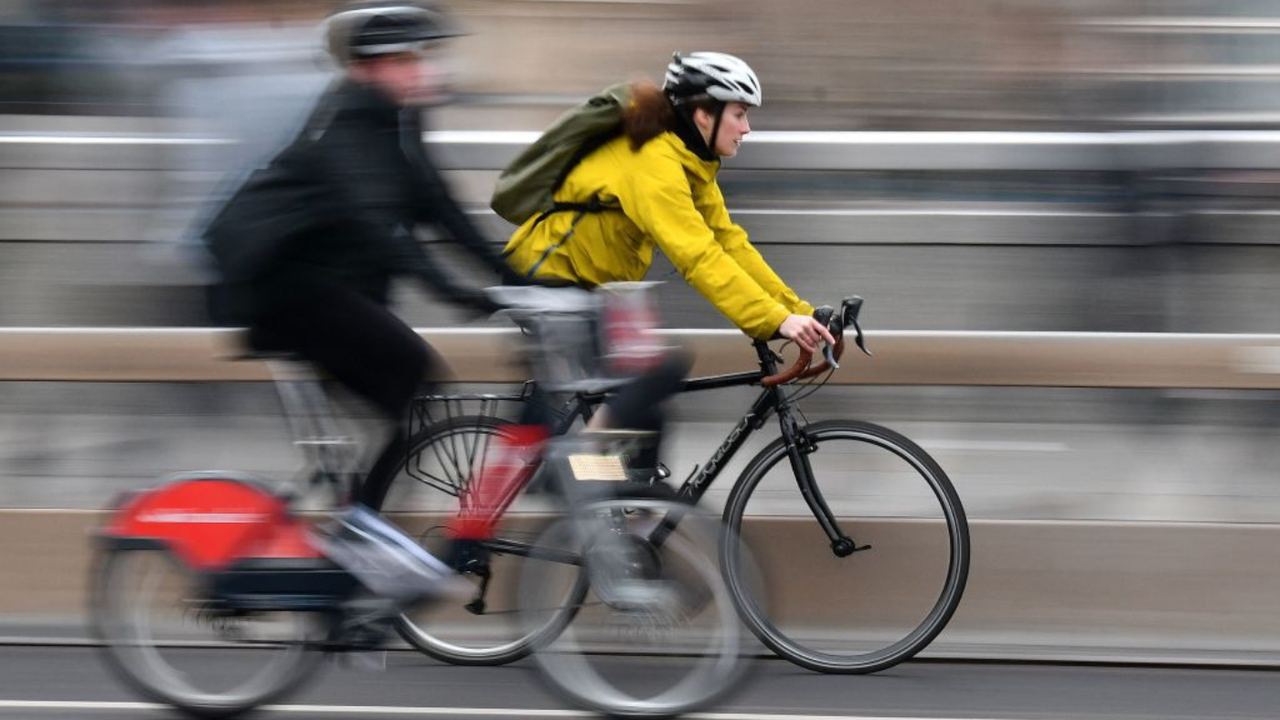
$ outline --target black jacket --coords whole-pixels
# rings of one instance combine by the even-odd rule
[[[431,290],[452,301],[487,309],[489,304],[478,290],[458,286],[425,252],[413,233],[416,224],[434,224],[496,272],[510,277],[499,253],[486,242],[451,196],[438,171],[423,150],[419,110],[399,108],[373,87],[344,79],[324,94],[298,137],[267,166],[254,172],[214,217],[204,235],[223,278],[212,310],[219,321],[240,325],[253,319],[254,284],[269,282],[283,273],[322,273],[385,305],[392,276],[415,275]]]

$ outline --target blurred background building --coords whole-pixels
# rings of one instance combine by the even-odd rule
[[[456,0],[445,3],[471,33],[452,47],[456,97],[430,114],[433,129],[538,130],[574,101],[622,77],[659,77],[671,50],[714,47],[748,57],[764,79],[766,104],[752,116],[755,130],[1066,132],[1264,130],[1280,119],[1280,10],[1262,1],[1024,0],[791,0]],[[174,144],[140,144],[100,164],[92,146],[10,148],[0,191],[0,221],[1,325],[202,324],[198,302],[153,302],[165,285],[180,294],[201,280],[189,247],[174,248],[222,187],[286,139],[332,71],[319,51],[317,22],[336,4],[325,0],[2,0],[0,6],[0,132],[121,133],[175,138]],[[849,216],[847,283],[878,299],[882,327],[965,329],[1275,331],[1276,284],[1250,281],[1269,265],[1275,167],[1192,167],[1178,173],[1123,164],[1085,171],[1051,166],[1001,170],[1022,148],[993,149],[991,169],[930,167],[927,149],[895,167],[842,172],[744,172],[727,163],[723,181],[732,206],[760,244],[802,240],[812,231],[801,216],[782,228],[751,213],[781,206],[794,210],[856,208],[865,214]],[[457,172],[455,180],[468,199],[482,210],[492,175]],[[719,323],[704,307],[676,305],[683,324]],[[797,282],[812,295],[826,292],[836,277]],[[415,321],[434,325],[447,319],[418,307]],[[233,142],[179,143],[193,137]],[[508,229],[494,224],[495,241]]]
[[[450,103],[429,112],[435,130],[538,130],[577,99],[633,75],[659,78],[672,50],[715,49],[743,55],[762,77],[766,104],[751,116],[755,131],[1006,132],[981,152],[988,163],[953,163],[933,146],[904,144],[850,170],[741,169],[728,162],[721,178],[731,209],[775,267],[807,298],[828,302],[855,291],[868,299],[865,317],[871,329],[1280,333],[1280,156],[1262,134],[1280,122],[1280,4],[1262,0],[441,0],[469,31],[450,51],[456,91]],[[318,21],[337,4],[328,0],[0,0],[0,326],[205,326],[203,262],[190,232],[211,200],[287,136],[332,72],[319,51]],[[1280,518],[1269,502],[1275,408],[1270,394],[1015,388],[838,388],[816,410],[849,415],[850,407],[897,427],[917,428],[952,472],[976,517]],[[111,485],[134,485],[166,470],[212,462],[247,437],[233,429],[237,413],[259,416],[262,429],[279,427],[268,387],[114,386],[0,383],[0,504],[99,506]],[[1187,164],[1127,162],[1133,147],[1158,141],[1146,155],[1249,131],[1245,161],[1186,151]],[[677,279],[663,296],[670,325],[725,328],[723,319]],[[498,243],[510,229],[484,211],[494,172],[458,171],[449,177]],[[255,452],[232,454],[278,470],[292,461],[279,433],[254,433]],[[463,318],[407,292],[402,312],[417,326],[451,325]],[[1087,137],[1115,148],[1111,162],[1079,163],[1070,138]],[[690,423],[722,421],[740,402],[731,397],[718,407],[685,408]],[[1026,162],[1029,146],[1051,145]]]
[[[456,55],[461,77],[459,100],[475,128],[478,105],[555,106],[632,73],[658,75],[665,55],[675,48],[721,47],[749,58],[767,83],[769,105],[758,114],[761,128],[922,130],[1127,129],[1142,127],[1266,127],[1275,120],[1280,91],[1276,84],[1276,7],[1265,0],[869,0],[853,3],[807,0],[445,0],[472,35],[457,42]],[[288,27],[311,26],[337,3],[330,0],[4,0],[0,5],[6,112],[146,114],[163,109],[163,87],[137,69],[156,59],[152,54],[186,32],[208,36],[168,60],[188,63],[189,72],[229,72],[228,66],[268,60],[264,52],[303,58],[305,53],[286,38]],[[484,123],[511,125],[505,116]]]

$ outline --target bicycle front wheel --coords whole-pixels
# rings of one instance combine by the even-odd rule
[[[417,649],[436,659],[460,665],[501,665],[526,657],[540,640],[554,635],[571,620],[586,587],[578,581],[580,570],[576,565],[541,561],[542,570],[562,579],[561,595],[553,600],[540,627],[523,627],[517,615],[516,585],[520,567],[530,561],[534,541],[559,510],[559,503],[549,494],[520,493],[498,522],[492,540],[481,543],[461,569],[476,588],[474,595],[458,601],[439,601],[402,615],[397,625],[402,637]],[[429,426],[411,437],[404,464],[398,470],[378,510],[438,557],[449,556],[451,542],[446,525],[460,513],[461,498],[472,481],[496,461],[500,435],[513,423],[494,417],[478,415],[457,417]]]
[[[589,579],[590,590],[572,624],[539,648],[533,657],[548,686],[573,703],[614,716],[668,717],[697,710],[731,693],[747,669],[748,646],[717,560],[717,544],[722,534],[718,518],[705,515],[684,502],[628,496],[588,502],[550,526],[539,543],[539,553],[569,555],[577,559]],[[545,627],[547,611],[561,594],[561,583],[530,562],[521,572],[522,617],[531,629]],[[744,572],[750,555],[743,551]]]
[[[211,600],[203,587],[204,579],[165,549],[106,549],[99,557],[94,571],[92,621],[110,667],[124,680],[146,696],[174,706],[196,717],[224,718],[240,714],[282,696],[313,672],[323,656],[318,650],[328,635],[327,625],[318,612],[232,611]]]
[[[749,463],[727,499],[724,522],[751,545],[759,582],[744,574],[737,542],[722,543],[723,562],[733,597],[745,621],[767,647],[800,666],[820,672],[853,674],[877,672],[915,656],[942,631],[959,605],[969,570],[970,542],[964,509],[947,475],[925,451],[904,436],[874,424],[855,421],[823,421],[801,430],[801,457],[812,468],[813,492],[800,483],[785,443],[780,438],[766,447]],[[827,507],[837,533],[854,544],[833,544],[823,526]]]

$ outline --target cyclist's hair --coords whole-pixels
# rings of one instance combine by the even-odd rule
[[[691,124],[694,111],[700,109],[714,116],[723,109],[724,103],[710,97],[687,101],[677,107],[672,104],[668,95],[651,81],[643,80],[632,83],[630,90],[630,105],[623,110],[622,119],[623,134],[628,138],[633,151],[638,150],[648,142],[664,132],[676,130],[681,123],[680,116],[684,116]]]
[[[637,81],[630,86],[630,104],[623,111],[622,120],[623,132],[629,140],[632,150],[638,150],[649,141],[674,127],[676,119],[673,108],[665,93],[657,85],[650,81]]]

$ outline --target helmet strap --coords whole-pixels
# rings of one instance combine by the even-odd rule
[[[716,140],[723,116],[727,103],[721,102],[717,102],[715,116],[713,126],[707,143],[708,147],[712,154],[718,157],[718,153],[716,153]]]
[[[708,161],[718,160],[719,156],[714,151],[714,139],[719,127],[720,117],[723,112],[723,103],[716,113],[716,117],[709,143],[698,127],[693,117],[694,112],[689,106],[681,104],[675,104],[676,116],[680,119],[675,130],[676,135],[682,139],[686,147],[701,159]]]

